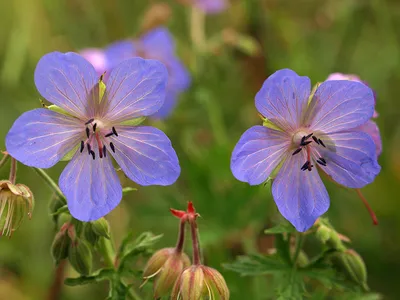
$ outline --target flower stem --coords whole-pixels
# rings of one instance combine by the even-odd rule
[[[298,257],[303,246],[304,242],[304,235],[300,233],[297,233],[296,244],[296,246],[294,254],[292,259],[293,267],[293,272],[296,268],[296,265]]]
[[[55,182],[43,169],[37,168],[33,168],[36,172],[49,186],[62,201],[66,203],[66,199],[62,192],[58,186]]]
[[[181,253],[183,249],[184,242],[185,236],[185,232],[186,218],[182,218],[181,220],[180,218],[179,230],[177,243],[175,249],[177,253]]]
[[[17,168],[17,161],[13,158],[11,158],[11,166],[10,170],[9,181],[13,184],[17,183],[16,182]]]
[[[198,230],[196,221],[195,217],[193,217],[189,219],[189,221],[191,228],[192,243],[193,253],[193,264],[196,265],[200,265],[201,263],[201,254],[199,241],[198,234]]]
[[[360,197],[368,211],[370,215],[374,225],[378,225],[378,221],[376,216],[374,212],[369,204],[363,194],[362,194],[360,189],[355,189],[359,197]]]
[[[3,157],[0,161],[0,168],[7,162],[10,157],[10,156],[7,152],[3,152],[4,156]]]
[[[66,262],[67,262],[64,258],[59,264],[56,269],[52,285],[51,285],[48,296],[47,297],[48,300],[53,300],[60,299],[63,286],[64,276],[65,276]]]

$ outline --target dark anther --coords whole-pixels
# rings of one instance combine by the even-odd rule
[[[326,163],[322,161],[318,160],[316,160],[317,162],[318,163],[323,166],[326,166]]]
[[[317,142],[318,146],[320,144],[318,140],[315,136],[312,136],[313,139],[316,144]]]
[[[326,147],[324,143],[323,143],[321,139],[318,139],[319,143],[324,147]]]
[[[109,133],[104,136],[107,137],[114,135],[114,133],[112,132]]]
[[[88,139],[90,136],[90,131],[88,127],[86,127],[86,133]]]
[[[88,142],[87,144],[87,148],[89,156],[90,155],[92,151],[91,148],[90,144]]]
[[[311,143],[313,141],[306,141],[302,143],[301,142],[300,146],[305,146]]]
[[[303,148],[299,148],[295,150],[292,155],[295,155],[299,153],[302,149]]]
[[[106,153],[106,147],[107,146],[103,145],[103,154],[105,158],[106,156],[107,151]]]
[[[305,137],[305,140],[309,139],[313,134],[313,133],[310,134]]]
[[[110,144],[111,151],[112,150],[115,154],[115,150],[114,145],[111,141]]]
[[[93,132],[97,131],[96,130],[97,124],[96,122],[93,126]]]
[[[80,152],[82,153],[84,149],[84,141],[81,141]]]
[[[93,160],[95,160],[95,153],[96,152],[92,151],[90,153],[92,156]]]
[[[305,140],[305,136],[303,136],[301,140],[300,145],[304,144]]]
[[[112,127],[112,131],[116,137],[117,135],[118,137],[118,134],[115,128],[116,127]]]
[[[93,122],[95,120],[93,118],[89,120],[84,124],[87,125]]]
[[[326,164],[326,160],[324,158],[320,157],[319,160]]]
[[[302,167],[301,168],[302,171],[304,171],[309,168],[310,162],[311,161],[306,161]]]

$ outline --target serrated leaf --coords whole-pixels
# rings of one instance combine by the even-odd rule
[[[295,273],[291,272],[287,272],[279,276],[275,277],[275,279],[278,284],[276,292],[277,294],[277,299],[282,300],[300,300],[304,299],[305,285],[302,277],[296,271]]]
[[[251,255],[247,256],[239,256],[235,262],[230,264],[223,264],[224,268],[238,273],[244,276],[257,276],[261,275],[274,274],[291,270],[291,267],[289,266],[280,259],[278,255],[267,256],[257,255]]]
[[[291,265],[292,261],[291,262],[290,247],[290,243],[288,238],[285,239],[284,235],[280,234],[277,234],[275,237],[275,247],[277,250],[278,255],[289,265]]]
[[[95,283],[106,280],[110,280],[115,273],[114,269],[108,268],[110,269],[101,269],[94,274],[95,275],[87,276],[82,276],[75,278],[66,278],[64,282],[64,284],[68,285],[69,286],[73,286],[89,284]]]
[[[287,222],[282,222],[275,226],[264,231],[265,234],[279,234],[288,233],[292,233],[296,232],[295,228],[290,224]]]
[[[112,280],[111,283],[110,288],[109,295],[107,299],[112,300],[124,300],[128,299],[129,291],[132,285],[128,285],[123,282],[120,278],[119,276],[115,275]]]

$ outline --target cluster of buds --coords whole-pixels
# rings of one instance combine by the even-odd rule
[[[25,184],[16,184],[16,167],[17,161],[13,158],[11,158],[11,164],[9,180],[0,180],[0,236],[11,236],[13,232],[17,230],[26,217],[31,218],[34,205],[34,198],[30,189]],[[0,167],[3,166],[10,156],[6,153],[4,153],[4,157],[0,162]]]
[[[229,299],[229,291],[223,276],[215,269],[205,266],[201,263],[201,259],[197,225],[196,220],[199,215],[195,210],[192,203],[189,201],[187,211],[182,211],[171,209],[171,213],[180,219],[179,232],[177,244],[175,248],[165,248],[158,251],[151,257],[146,266],[143,274],[145,282],[150,278],[154,278],[154,300],[171,293],[171,300],[187,300],[218,299],[225,300]],[[190,225],[193,251],[193,264],[191,264],[188,256],[183,252],[183,248],[185,236],[185,227],[187,223]]]

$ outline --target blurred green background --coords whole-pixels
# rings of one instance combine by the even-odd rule
[[[352,240],[353,248],[363,256],[368,268],[369,284],[373,291],[381,293],[384,299],[400,299],[400,202],[398,198],[400,182],[400,108],[400,1],[391,0],[231,0],[229,9],[221,14],[205,16],[207,45],[199,45],[193,33],[190,7],[175,1],[164,1],[161,6],[155,1],[131,0],[18,0],[4,1],[0,5],[0,149],[5,149],[4,138],[13,121],[23,112],[40,106],[33,79],[35,65],[42,55],[51,51],[76,51],[88,47],[102,47],[118,39],[134,37],[153,24],[165,23],[176,38],[178,53],[193,75],[192,87],[180,97],[179,106],[165,122],[146,121],[164,130],[171,139],[181,163],[182,173],[177,183],[169,187],[144,187],[124,198],[121,205],[108,216],[117,244],[129,229],[139,233],[146,230],[165,234],[158,247],[174,245],[178,223],[168,212],[169,207],[184,209],[187,201],[192,200],[202,217],[199,222],[206,263],[223,272],[231,291],[231,299],[265,299],[266,287],[260,279],[241,278],[235,273],[224,271],[221,263],[233,261],[236,255],[254,251],[266,252],[272,241],[260,234],[278,214],[268,186],[251,187],[234,179],[229,166],[231,151],[242,133],[249,127],[260,123],[254,104],[254,96],[267,76],[280,68],[291,68],[300,74],[309,76],[313,82],[322,81],[332,72],[355,73],[370,84],[377,94],[378,123],[383,139],[383,153],[379,159],[382,170],[375,182],[362,190],[379,217],[380,226],[373,226],[368,213],[355,193],[327,183],[331,198],[331,207],[327,215],[336,228]],[[56,230],[47,212],[52,192],[35,173],[27,167],[20,165],[17,182],[27,184],[35,194],[36,204],[32,220],[25,222],[11,239],[0,237],[0,299],[46,299],[54,278],[54,269],[49,249]],[[104,299],[108,288],[100,284],[75,288],[63,286],[62,299]],[[61,163],[48,171],[56,180],[65,163]],[[7,178],[9,170],[5,167],[0,172],[0,179]],[[77,275],[69,266],[67,276]]]

